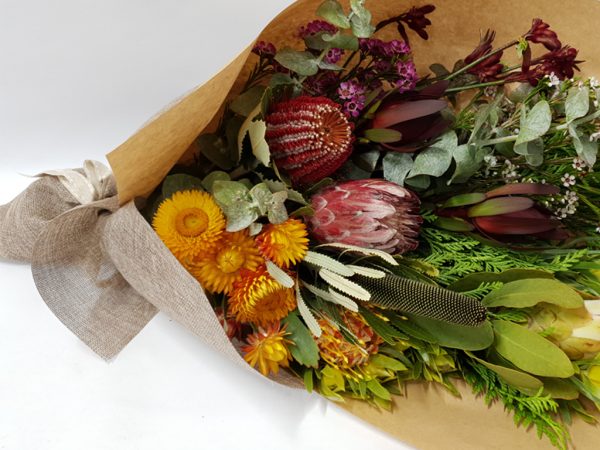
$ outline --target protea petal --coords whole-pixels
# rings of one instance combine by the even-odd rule
[[[308,219],[312,236],[318,241],[324,243],[336,242],[368,248],[376,248],[392,253],[402,253],[417,247],[418,243],[417,237],[422,219],[418,214],[419,200],[415,194],[400,186],[384,180],[367,179],[344,182],[324,189],[312,197],[314,215]]]

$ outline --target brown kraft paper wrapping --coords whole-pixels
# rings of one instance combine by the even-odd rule
[[[214,348],[247,367],[227,339],[199,285],[172,257],[134,207],[133,199],[148,196],[174,165],[192,151],[195,138],[213,125],[226,99],[235,92],[253,64],[248,47],[216,76],[169,107],[107,156],[114,174],[119,196],[86,205],[75,205],[72,198],[55,182],[40,180],[11,204],[0,207],[0,256],[32,261],[37,286],[51,309],[68,327],[101,356],[110,358],[118,353],[153,316],[158,307],[191,330]],[[586,62],[583,66],[585,75],[600,74],[600,50],[593,39],[600,16],[600,2],[593,0],[537,0],[528,2],[492,0],[437,0],[428,42],[414,37],[411,42],[419,72],[424,73],[430,63],[439,62],[448,66],[471,51],[478,42],[480,29],[492,28],[497,31],[497,42],[504,42],[529,29],[533,17],[541,17],[557,30],[563,42],[578,48]],[[498,404],[488,408],[481,399],[475,399],[464,385],[459,383],[462,400],[435,386],[409,384],[405,397],[395,397],[393,413],[379,410],[361,402],[350,401],[341,405],[350,412],[396,437],[420,449],[534,449],[551,448],[548,440],[539,440],[533,430],[516,429],[511,416]],[[296,31],[300,25],[314,18],[314,12],[322,0],[299,0],[273,20],[258,39],[274,42],[279,48],[296,44]],[[91,247],[75,260],[79,266],[67,268],[78,276],[90,278],[91,284],[83,280],[73,286],[64,286],[65,277],[56,275],[66,260],[73,261],[76,244],[65,243],[64,226],[69,226],[79,243]],[[427,2],[399,0],[369,0],[368,5],[377,21]],[[576,449],[595,449],[598,429],[575,419],[571,430]],[[32,240],[38,233],[54,240],[44,246],[21,240],[4,239],[13,227],[24,227],[32,232],[27,235]],[[68,288],[89,290],[92,284],[96,289],[85,305],[67,292]],[[58,205],[40,215],[36,208],[47,204],[40,195]],[[177,279],[173,286],[160,286],[151,279]],[[287,378],[277,381],[297,386],[296,382]],[[70,304],[62,302],[61,295],[66,295]],[[166,270],[170,277],[160,276]]]

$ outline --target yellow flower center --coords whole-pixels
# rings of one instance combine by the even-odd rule
[[[198,236],[207,230],[209,223],[208,215],[202,210],[197,208],[189,208],[184,210],[183,210],[177,214],[175,225],[179,234],[186,237],[194,237]]]
[[[243,253],[236,247],[228,248],[221,251],[217,254],[216,260],[218,265],[222,272],[227,273],[233,273],[239,270],[243,266],[245,262],[245,258]]]

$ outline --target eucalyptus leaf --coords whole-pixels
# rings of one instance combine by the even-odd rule
[[[319,67],[319,61],[317,57],[310,52],[302,51],[297,51],[289,48],[285,48],[277,52],[274,59],[284,67],[302,76],[311,76],[317,74]]]
[[[277,224],[282,223],[288,219],[288,215],[287,210],[284,204],[288,197],[288,191],[282,191],[273,194],[270,201],[267,206],[267,215],[269,222],[273,224]]]
[[[454,324],[411,314],[406,314],[407,318],[436,338],[440,346],[474,351],[486,349],[492,345],[494,338],[492,327],[489,321],[478,327],[472,327]]]
[[[232,181],[224,181],[218,180],[213,183],[213,196],[223,211],[227,219],[227,231],[232,232],[239,231],[246,228],[258,218],[260,212],[247,187],[243,183]]]
[[[204,155],[207,159],[220,168],[226,170],[231,170],[234,166],[234,162],[230,156],[230,152],[225,142],[218,136],[214,134],[203,134],[196,139],[195,143],[198,148],[200,153]]]
[[[188,190],[203,190],[202,180],[193,176],[185,174],[174,174],[166,177],[162,185],[162,197],[166,199],[170,197],[177,192]]]
[[[543,385],[542,381],[527,373],[517,370],[499,365],[488,362],[477,357],[471,353],[467,352],[469,356],[495,373],[508,384],[518,389],[526,391],[529,395],[535,395]]]
[[[318,8],[316,12],[317,15],[323,18],[328,22],[340,28],[346,29],[350,27],[350,22],[343,9],[342,5],[338,1],[334,0],[325,0]]]
[[[237,97],[230,103],[229,108],[234,112],[242,116],[247,117],[256,107],[260,102],[265,91],[265,87],[263,86],[257,85],[244,92]]]
[[[322,35],[322,40],[328,43],[331,48],[336,48],[344,50],[356,51],[359,47],[359,42],[357,37],[349,34],[343,34],[338,32],[332,35],[326,33]]]
[[[259,183],[251,188],[249,193],[256,203],[261,213],[262,214],[266,214],[269,204],[272,200],[273,195],[271,191],[266,183]]]
[[[384,177],[387,181],[391,181],[403,187],[405,179],[413,165],[413,161],[411,155],[404,153],[398,153],[388,152],[383,159],[383,169]]]
[[[482,148],[475,144],[464,144],[456,147],[453,154],[453,158],[456,166],[453,175],[447,184],[458,183],[464,183],[479,170],[484,160],[484,158],[490,151]]]
[[[544,143],[541,138],[537,138],[530,141],[519,143],[514,145],[513,149],[514,153],[520,155],[525,156],[526,162],[530,165],[534,167],[538,167],[543,163]]]
[[[417,190],[424,190],[428,188],[431,183],[431,178],[427,175],[419,175],[409,178],[405,179],[405,184],[410,186]]]
[[[523,106],[521,114],[522,114],[519,134],[515,143],[515,146],[524,143],[532,141],[543,136],[549,129],[551,125],[552,117],[550,106],[546,100],[540,100],[528,113],[524,105]]]
[[[363,170],[372,173],[376,168],[380,155],[380,151],[376,149],[354,155],[353,159],[354,163]]]
[[[569,123],[576,119],[583,117],[588,113],[590,106],[590,92],[588,86],[579,87],[574,85],[568,92],[565,107],[566,121]]]
[[[568,357],[560,348],[531,330],[508,321],[496,320],[492,322],[495,336],[494,345],[495,350],[518,368],[534,375],[549,377],[568,378],[574,374],[574,368]]]
[[[491,292],[483,299],[482,303],[487,307],[498,307],[525,308],[530,307],[542,302],[556,305],[565,308],[570,309],[582,307],[584,303],[581,297],[576,291],[566,284],[554,279],[536,278],[538,279],[525,279],[513,281],[505,284],[498,289]]]
[[[452,155],[445,150],[435,147],[430,147],[419,153],[416,157],[412,168],[407,178],[411,178],[421,175],[428,175],[436,177],[439,177],[445,173],[450,166],[452,159]]]
[[[588,166],[593,167],[596,163],[598,151],[598,143],[594,140],[590,140],[590,136],[585,133],[579,131],[572,123],[568,128],[570,134],[576,151],[579,157],[585,161]]]
[[[342,71],[343,69],[342,67],[336,64],[327,62],[322,60],[318,62],[318,67],[319,69],[335,71]]]
[[[282,321],[286,327],[286,331],[290,334],[286,337],[295,344],[289,347],[291,354],[296,361],[304,366],[317,368],[319,359],[319,349],[308,328],[303,324],[296,313],[292,312],[285,317]]]
[[[350,15],[350,23],[353,34],[358,38],[369,38],[375,32],[375,27],[371,25],[371,19],[372,17],[370,12],[364,5],[366,0],[351,0],[350,4],[352,12]]]
[[[213,187],[214,182],[219,181],[229,181],[230,177],[228,173],[221,171],[214,171],[210,173],[201,181],[202,185],[207,191],[212,193]]]

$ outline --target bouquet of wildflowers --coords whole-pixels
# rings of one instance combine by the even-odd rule
[[[176,165],[147,199],[142,212],[164,244],[206,292],[216,317],[247,363],[267,377],[289,373],[306,386],[333,400],[358,399],[388,411],[409,382],[434,383],[458,396],[457,384],[465,383],[488,404],[498,402],[514,414],[515,424],[535,428],[559,449],[570,446],[569,425],[575,416],[592,423],[600,406],[600,177],[597,163],[600,115],[600,81],[576,76],[586,57],[563,41],[546,21],[533,17],[530,29],[516,30],[512,41],[497,43],[494,29],[481,34],[480,42],[451,67],[433,63],[428,73],[417,73],[410,42],[429,39],[435,5],[415,6],[376,23],[364,0],[351,0],[349,10],[335,0],[324,0],[317,9],[315,19],[298,27],[293,47],[259,40],[252,49],[252,69],[218,115],[215,128],[196,137],[188,163]],[[519,56],[513,64],[504,59],[509,50]]]

